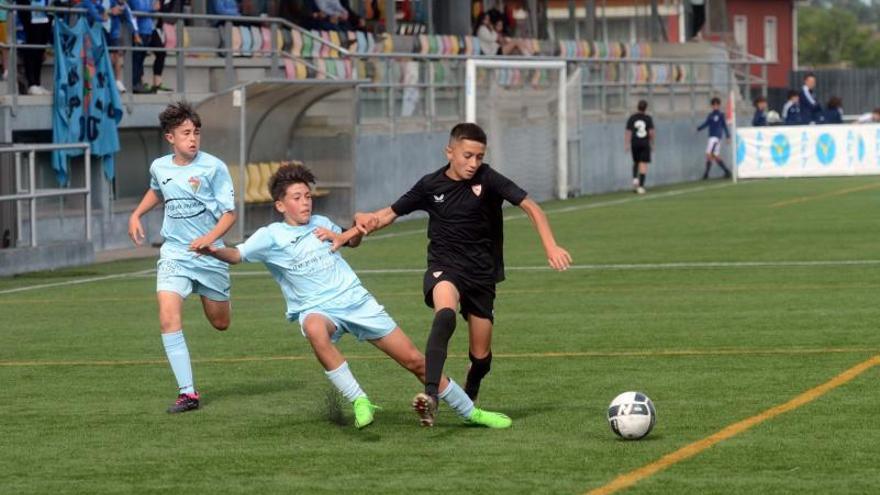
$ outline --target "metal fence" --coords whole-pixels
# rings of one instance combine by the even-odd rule
[[[816,87],[815,92],[823,106],[830,97],[837,96],[843,99],[843,107],[847,114],[859,114],[869,112],[880,106],[880,69],[822,69],[811,71],[791,71],[790,86],[795,89],[799,89],[803,84],[803,79],[808,73],[816,76]]]

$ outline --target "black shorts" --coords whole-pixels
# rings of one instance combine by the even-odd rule
[[[633,145],[631,149],[633,161],[638,163],[639,162],[651,163],[651,149],[650,145]]]
[[[433,297],[433,289],[440,281],[449,281],[455,286],[459,293],[460,313],[466,320],[469,315],[487,319],[494,323],[495,282],[474,281],[471,277],[463,276],[456,272],[451,270],[435,268],[430,268],[425,272],[423,288],[425,302],[429,307],[434,308]]]

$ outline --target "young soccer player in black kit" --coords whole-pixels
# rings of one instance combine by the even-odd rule
[[[634,192],[642,195],[646,192],[644,187],[648,166],[651,161],[651,154],[654,144],[654,126],[652,118],[645,113],[648,106],[647,100],[640,100],[637,106],[638,112],[630,116],[626,124],[625,141],[625,148],[631,150],[633,162],[633,184]]]
[[[456,327],[456,307],[468,322],[471,366],[468,372],[465,390],[472,399],[477,397],[482,379],[489,372],[492,358],[491,340],[494,318],[495,284],[504,280],[502,204],[505,200],[522,208],[531,220],[540,237],[550,265],[557,270],[564,270],[571,265],[571,257],[566,250],[557,245],[547,219],[540,207],[519,186],[482,162],[485,153],[487,140],[484,131],[477,124],[463,123],[453,127],[445,152],[449,163],[438,170],[425,176],[392,205],[373,213],[359,213],[355,215],[355,224],[365,235],[391,224],[398,217],[421,209],[429,214],[427,270],[424,277],[425,303],[436,311],[426,348],[426,376],[425,391],[414,398],[413,407],[425,427],[433,425],[437,404],[438,385],[447,355],[448,343]]]

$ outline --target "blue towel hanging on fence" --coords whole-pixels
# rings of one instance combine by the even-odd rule
[[[115,176],[114,155],[120,148],[117,126],[122,118],[122,104],[115,82],[102,26],[97,23],[91,26],[81,17],[72,27],[60,22],[54,23],[55,83],[53,114],[53,142],[58,143],[90,142],[91,153],[102,158],[104,174],[109,181]],[[62,150],[53,152],[52,164],[59,184],[68,185],[68,157],[82,155],[82,150]]]

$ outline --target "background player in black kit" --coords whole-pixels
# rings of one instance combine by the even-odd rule
[[[543,210],[519,186],[482,162],[486,149],[486,134],[477,124],[461,123],[453,128],[445,151],[449,164],[425,176],[392,205],[373,213],[359,213],[354,217],[357,228],[367,234],[390,224],[398,217],[421,209],[429,214],[427,270],[424,279],[425,303],[436,311],[426,348],[426,377],[425,392],[416,396],[412,405],[426,427],[433,425],[437,402],[437,389],[447,355],[448,342],[456,326],[455,309],[460,306],[461,315],[468,321],[471,364],[464,389],[471,398],[476,399],[482,378],[489,372],[492,358],[491,337],[494,319],[495,284],[504,280],[502,204],[504,200],[522,208],[531,220],[540,237],[550,265],[561,272],[571,265],[571,257],[566,250],[557,245]]]
[[[625,148],[632,151],[633,165],[633,188],[635,193],[642,194],[646,192],[644,185],[649,163],[651,162],[651,154],[654,144],[654,126],[652,118],[645,113],[648,106],[647,100],[640,100],[637,106],[638,112],[630,116],[626,124],[625,141]]]

